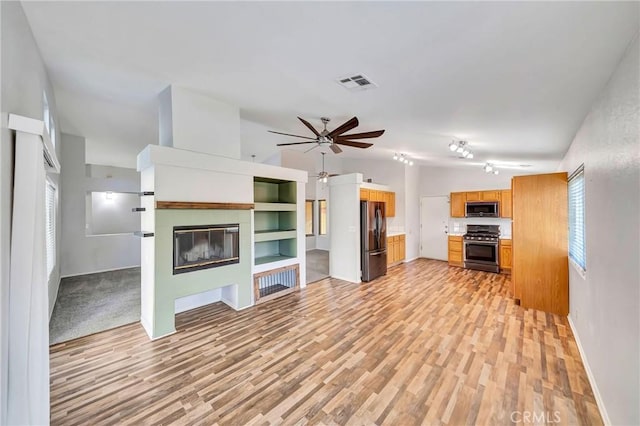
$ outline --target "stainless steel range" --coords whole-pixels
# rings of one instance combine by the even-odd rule
[[[464,249],[464,267],[466,268],[499,273],[498,249],[500,230],[499,225],[467,225],[467,233],[463,235]]]

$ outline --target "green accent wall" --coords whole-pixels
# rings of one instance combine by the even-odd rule
[[[251,231],[251,210],[194,210],[162,209],[155,212],[155,290],[153,312],[153,338],[169,334],[175,332],[175,321],[174,304],[176,299],[231,285],[237,285],[237,308],[243,308],[251,305],[252,278]],[[239,238],[240,263],[173,275],[173,226],[229,224],[240,223]]]

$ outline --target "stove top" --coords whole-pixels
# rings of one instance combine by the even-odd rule
[[[463,235],[463,239],[467,240],[478,241],[487,241],[498,242],[500,233],[499,225],[467,225],[467,233]]]

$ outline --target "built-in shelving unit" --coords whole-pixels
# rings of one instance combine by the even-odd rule
[[[297,235],[296,227],[297,219],[297,206],[296,202],[297,192],[297,183],[293,181],[287,181],[268,178],[254,177],[254,200],[255,204],[254,215],[255,266],[297,257],[297,245],[296,241]]]

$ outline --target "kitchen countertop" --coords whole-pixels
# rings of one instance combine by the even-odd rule
[[[387,237],[391,237],[401,235],[405,235],[405,232],[389,232],[391,233],[387,233]]]

